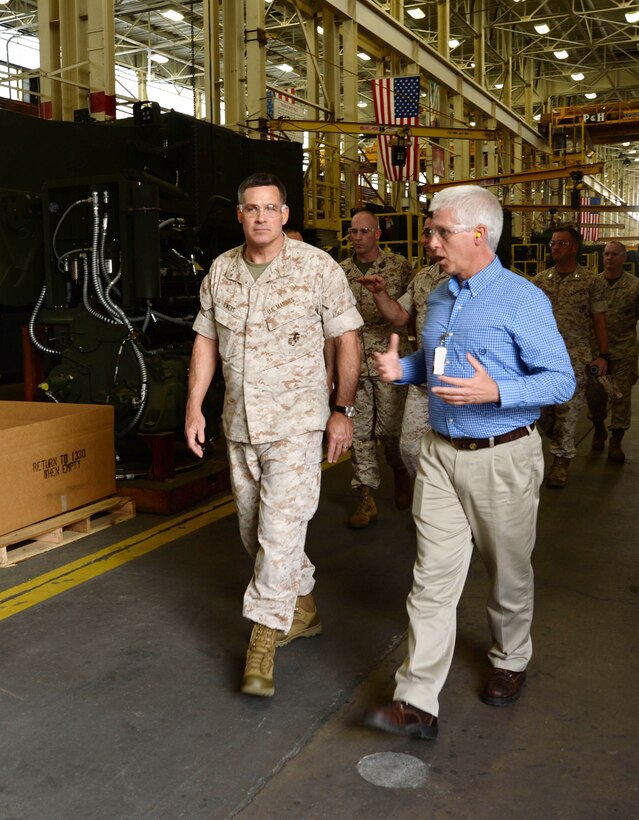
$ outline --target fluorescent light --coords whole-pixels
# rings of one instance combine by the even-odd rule
[[[421,8],[413,8],[406,11],[412,18],[417,20],[425,18],[425,14]]]
[[[494,89],[502,89],[504,85],[504,84],[500,82],[501,83],[495,83]]]
[[[634,11],[636,12],[626,12],[625,15],[626,20],[630,23],[634,23],[639,22],[639,11]]]
[[[597,94],[594,92],[589,92],[584,95],[587,99],[595,99],[597,98]]]
[[[162,64],[168,63],[169,58],[161,54],[153,53],[149,56],[151,60],[157,63]]]
[[[537,33],[541,35],[549,33],[550,29],[549,27],[546,23],[542,23],[534,26],[535,29]]]
[[[628,147],[630,146],[630,142],[623,142],[622,145],[624,147]]]
[[[453,50],[459,46],[461,42],[454,38],[453,38],[449,40],[448,45],[451,50]]]
[[[371,60],[371,56],[364,52],[358,52],[357,56],[363,61],[367,61]]]
[[[184,19],[184,15],[178,11],[171,9],[161,12],[161,15],[170,20],[176,22],[182,21]]]
[[[363,108],[367,107],[368,103],[362,100],[360,100],[357,105],[359,108]]]
[[[276,66],[279,70],[286,73],[294,71],[293,67],[288,64],[284,63],[281,64]]]
[[[573,80],[576,81],[580,81],[584,79],[584,74],[580,72],[575,72],[570,75]]]
[[[568,52],[565,50],[559,50],[553,52],[555,57],[562,60],[568,58]]]

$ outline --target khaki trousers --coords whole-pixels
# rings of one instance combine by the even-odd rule
[[[431,431],[424,436],[414,494],[413,509],[417,533],[417,557],[412,590],[407,601],[409,619],[408,656],[397,673],[394,699],[405,701],[434,715],[439,713],[438,696],[443,687],[452,661],[456,632],[456,609],[465,583],[474,543],[487,568],[490,580],[487,613],[493,643],[488,656],[493,665],[514,671],[524,671],[532,655],[531,628],[534,590],[531,557],[534,545],[540,485],[543,477],[543,457],[540,437],[536,429],[530,435],[509,443],[474,451],[459,451]]]
[[[323,431],[317,431],[270,443],[259,445],[227,441],[231,482],[236,502],[241,539],[248,553],[255,559],[253,576],[245,592],[243,613],[246,618],[276,629],[288,631],[292,623],[296,598],[310,593],[314,586],[314,567],[305,552],[305,541],[307,526],[318,506],[321,475],[322,445]]]

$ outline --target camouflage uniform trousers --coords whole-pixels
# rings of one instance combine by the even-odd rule
[[[615,430],[619,429],[624,430],[629,429],[631,421],[631,389],[638,379],[637,359],[633,357],[624,359],[614,360],[611,364],[611,379],[618,390],[623,394],[621,398],[617,400],[610,399],[601,385],[594,378],[588,378],[586,392],[590,418],[594,421],[604,422],[610,409],[610,418],[609,429]]]
[[[585,393],[587,376],[586,364],[575,369],[576,389],[574,395],[568,402],[558,405],[543,407],[539,421],[539,426],[550,439],[549,451],[553,456],[571,459],[576,455],[575,435],[576,427],[585,402]]]
[[[292,623],[296,598],[310,593],[314,586],[314,567],[305,553],[305,540],[308,523],[317,509],[320,489],[323,431],[313,431],[286,439],[258,445],[227,441],[231,481],[236,503],[241,538],[248,553],[255,559],[253,576],[244,594],[243,615],[250,620],[279,630],[288,631]]]
[[[403,462],[412,480],[416,477],[422,439],[425,433],[432,428],[429,421],[428,394],[426,388],[420,385],[409,385],[403,415],[400,442],[400,451]]]
[[[359,382],[355,403],[356,414],[353,420],[353,441],[351,455],[354,477],[351,482],[351,487],[356,489],[363,485],[376,489],[380,483],[380,475],[377,448],[378,438],[382,442],[387,462],[393,470],[403,470],[404,466],[399,449],[399,439],[406,392],[406,387],[387,384],[376,378],[362,378]]]

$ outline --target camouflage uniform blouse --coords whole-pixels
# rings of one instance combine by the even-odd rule
[[[584,266],[577,265],[575,271],[562,277],[554,266],[537,274],[532,281],[536,285],[541,288],[551,301],[556,322],[568,350],[574,368],[581,368],[591,361],[591,343],[592,313],[606,312],[607,308],[605,285],[599,276]]]
[[[383,319],[370,292],[355,280],[363,275],[352,257],[340,263],[357,302],[357,307],[364,321],[364,325],[360,330],[361,354],[361,377],[378,377],[373,357],[373,352],[387,352],[390,334],[394,332],[400,334],[399,356],[408,355],[411,351],[405,329],[396,329]],[[378,275],[384,278],[389,296],[397,301],[404,292],[411,276],[411,267],[404,257],[380,250],[378,255],[367,271],[367,276]]]
[[[326,253],[305,243],[286,237],[282,250],[255,282],[243,261],[243,246],[230,250],[215,259],[200,289],[201,308],[193,326],[195,331],[208,338],[218,340],[226,387],[223,421],[225,436],[233,441],[257,444],[284,439],[307,432],[325,429],[329,413],[323,346],[325,338],[336,337],[360,327],[362,322],[347,282],[338,264]]]

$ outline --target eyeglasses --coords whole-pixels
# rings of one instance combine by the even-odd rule
[[[370,227],[364,228],[350,228],[348,232],[351,236],[356,236],[360,234],[365,235],[368,233],[373,233],[378,229]]]
[[[549,242],[549,247],[568,247],[571,243],[570,241],[562,240],[552,240],[550,241]]]
[[[252,204],[244,205],[240,204],[238,207],[239,211],[249,218],[256,218],[262,213],[266,218],[272,218],[281,213],[288,206],[284,205],[267,204],[263,207]]]
[[[473,230],[473,228],[464,226],[456,226],[449,228],[441,226],[435,226],[437,227],[425,228],[422,234],[431,240],[437,234],[442,241],[448,241],[452,236],[456,234]]]

